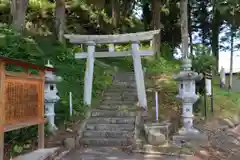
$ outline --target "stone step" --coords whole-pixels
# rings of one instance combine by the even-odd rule
[[[111,88],[110,88],[105,91],[108,92],[136,92],[137,91],[136,88],[124,87],[119,87],[121,86],[117,87],[119,86]]]
[[[107,100],[109,101],[101,101],[101,104],[104,105],[125,105],[132,106],[136,105],[137,102],[133,101],[111,101]]]
[[[129,81],[134,81],[135,79],[135,75],[129,75],[131,74],[127,75],[117,75],[113,76],[113,79],[116,80]]]
[[[136,83],[135,81],[131,82],[125,82],[117,81],[113,81],[112,84],[113,87],[118,87],[118,88],[122,87],[126,88],[124,87],[131,88],[135,88],[136,89],[137,88]]]
[[[129,80],[134,80],[135,78],[135,74],[133,73],[126,73],[128,74],[124,73],[120,73],[122,74],[118,74],[114,75],[114,79],[120,80],[118,79]]]
[[[133,96],[105,96],[103,99],[103,101],[109,100],[110,101],[136,101],[137,99],[137,97]]]
[[[105,124],[134,124],[135,120],[135,117],[131,118],[89,118],[88,121],[89,124],[98,124],[96,123]]]
[[[106,92],[105,91],[104,96],[120,96],[118,97],[123,96],[137,96],[137,92],[132,93],[134,92]]]
[[[133,136],[133,132],[125,131],[106,131],[108,130],[100,131],[88,130],[84,132],[83,135],[85,137],[96,137],[111,138],[116,138],[131,137]]]
[[[100,131],[105,130],[120,131],[133,131],[135,126],[132,124],[93,124],[87,123],[86,126],[86,130],[96,130]]]
[[[81,144],[85,145],[94,146],[124,146],[122,145],[127,144],[127,139],[125,138],[105,138],[99,137],[101,138],[85,138],[81,139]]]
[[[137,114],[134,112],[128,112],[118,111],[102,110],[94,110],[91,112],[91,116],[94,117],[133,117]]]
[[[108,104],[114,103],[113,104],[129,103],[133,103],[137,101],[136,100],[132,100],[128,99],[118,100],[119,99],[115,100],[117,99],[112,99],[110,100],[104,100],[100,101]]]
[[[97,107],[97,109],[102,110],[114,110],[114,111],[118,110],[122,111],[122,110],[126,111],[124,110],[133,111],[137,111],[141,109],[141,108],[134,105],[99,105],[101,106]]]

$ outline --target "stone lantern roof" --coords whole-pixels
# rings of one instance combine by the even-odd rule
[[[193,80],[198,81],[202,79],[203,77],[203,75],[202,74],[198,74],[198,73],[191,70],[192,64],[191,65],[191,60],[189,59],[183,59],[182,62],[182,67],[181,65],[182,70],[176,75],[173,78],[177,81],[184,81]]]

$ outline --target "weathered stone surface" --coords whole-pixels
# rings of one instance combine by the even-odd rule
[[[104,110],[106,111],[100,110],[94,110],[91,112],[91,116],[94,117],[133,117],[137,114],[134,112],[129,112],[125,111],[127,112],[117,111],[110,111]]]
[[[105,92],[114,92],[119,93],[119,90],[121,94],[121,91],[124,92],[136,92],[136,88],[132,88],[122,87],[113,87],[109,89]]]
[[[97,108],[97,109],[104,110],[115,110],[113,111],[120,110],[125,110],[129,109],[129,110],[133,109],[137,109],[138,108],[131,105],[126,105],[120,104],[122,105],[101,105],[98,107]]]
[[[90,117],[87,121],[81,142],[88,145],[107,146],[120,146],[132,137],[133,137],[134,133],[135,124],[136,110],[129,110],[129,108],[134,108],[135,106],[137,94],[136,87],[128,87],[133,85],[133,81],[135,83],[134,79],[130,78],[131,74],[124,74],[120,76],[120,77],[124,79],[119,79],[119,76],[114,77],[113,84],[103,95],[103,99],[100,104],[100,106],[95,109],[91,111]]]
[[[135,102],[131,101],[120,101],[111,100],[107,101],[102,101],[102,104],[105,105],[133,105],[131,106],[135,105]]]
[[[162,123],[150,123],[144,124],[144,130],[147,137],[146,137],[147,139],[149,144],[157,146],[158,145],[162,145],[167,142],[166,141],[169,135],[170,129],[171,124],[169,122],[166,122]]]
[[[93,123],[97,124],[95,123],[102,124],[107,124],[105,123],[110,124],[134,124],[135,120],[134,116],[133,118],[106,118],[100,117],[102,118],[90,118],[88,121],[89,125],[91,123],[95,124]]]
[[[14,158],[13,160],[45,160],[48,156],[52,154],[57,150],[58,150],[58,147],[54,148],[39,149],[34,151],[20,156]]]
[[[63,143],[64,143],[64,147],[69,148],[74,148],[76,146],[76,142],[75,138],[66,138]]]
[[[122,146],[122,145],[127,143],[127,139],[125,138],[83,138],[81,141],[82,144],[94,146]]]
[[[147,133],[151,130],[156,130],[154,131],[159,132],[163,134],[167,137],[168,137],[171,130],[171,123],[169,122],[161,122],[159,123],[148,123],[144,124],[144,129],[146,134],[149,134]]]
[[[105,131],[107,130],[101,131],[96,131],[88,130],[90,131],[85,131],[84,133],[84,137],[98,137],[109,138],[128,137],[132,137],[133,135],[133,133],[128,131]]]
[[[157,146],[159,145],[163,145],[166,141],[166,139],[165,135],[161,133],[156,130],[149,130],[147,137],[148,141],[149,144]]]
[[[122,96],[116,96],[112,95],[110,96],[106,96],[102,99],[105,100],[107,101],[108,100],[115,100],[122,101],[123,100],[128,101],[132,101],[133,102],[137,100],[137,97],[135,96],[128,96],[123,94]]]
[[[118,130],[125,131],[133,131],[134,129],[134,125],[126,124],[120,124],[122,125],[116,124],[87,124],[86,127],[87,130],[113,130],[120,131]]]
[[[105,91],[104,96],[137,96],[137,93],[129,92],[121,92],[123,93],[119,92],[121,93],[117,92],[106,92]]]

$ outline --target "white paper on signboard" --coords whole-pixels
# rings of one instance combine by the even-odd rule
[[[212,83],[211,85],[211,79],[205,79],[205,83],[206,95],[211,95],[212,93],[212,85],[211,87]]]

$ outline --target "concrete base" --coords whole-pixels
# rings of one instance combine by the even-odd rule
[[[182,128],[178,131],[179,135],[194,134],[192,135],[200,134],[200,132],[196,129],[195,128],[185,129],[184,127]]]
[[[56,152],[59,148],[57,146],[56,148],[52,148],[40,149],[37,150],[26,154],[25,155],[21,155],[13,159],[14,160],[44,160],[48,157]]]

